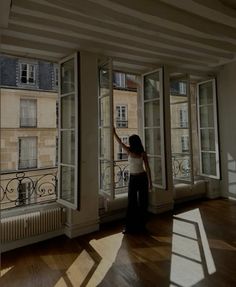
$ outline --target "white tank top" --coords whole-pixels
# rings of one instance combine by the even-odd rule
[[[136,174],[144,172],[143,163],[143,157],[131,157],[130,155],[128,156],[129,168],[130,174]]]

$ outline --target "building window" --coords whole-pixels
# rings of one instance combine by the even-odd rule
[[[25,63],[20,63],[20,83],[22,84],[31,85],[35,85],[36,83],[36,66],[35,64]]]
[[[127,160],[128,156],[127,152],[125,152],[125,151],[119,143],[119,150],[117,155],[117,159],[120,160]],[[128,145],[128,136],[122,136],[120,137],[123,143],[127,145]]]
[[[19,162],[18,167],[19,169],[23,169],[36,168],[37,166],[37,137],[22,137],[24,138],[19,138]]]
[[[122,73],[118,72],[115,72],[113,75],[113,87],[119,89],[133,90],[137,90],[137,86],[136,77],[135,75]]]
[[[183,128],[187,128],[188,126],[188,113],[187,109],[183,108],[182,108],[179,110],[180,114],[180,127]]]
[[[37,125],[37,103],[36,99],[21,99],[20,102],[20,127],[36,127]]]
[[[181,136],[181,142],[182,152],[189,152],[189,137],[187,136]]]
[[[128,123],[127,106],[125,105],[117,105],[116,108],[116,127],[119,128],[126,128],[128,127]]]

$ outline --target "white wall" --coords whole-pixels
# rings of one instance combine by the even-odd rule
[[[235,127],[236,121],[236,62],[223,66],[218,75],[217,81],[218,87],[218,98],[219,120],[220,149],[221,163],[221,173],[222,177],[221,186],[221,195],[226,196],[232,196],[236,197],[236,125]]]

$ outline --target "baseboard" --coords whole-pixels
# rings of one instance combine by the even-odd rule
[[[93,220],[95,221],[91,221],[81,224],[72,224],[66,223],[65,226],[65,236],[66,234],[69,238],[73,238],[90,233],[99,230],[99,221],[97,220]]]
[[[1,244],[0,249],[1,253],[5,252],[18,248],[29,245],[39,242],[56,237],[64,234],[64,229],[56,231],[46,233],[39,235],[31,237],[18,240],[10,242],[7,242],[3,244]]]
[[[173,200],[172,202],[168,202],[157,205],[149,205],[148,211],[154,214],[157,214],[172,210],[173,210],[174,204]]]

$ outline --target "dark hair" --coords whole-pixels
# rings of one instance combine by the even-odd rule
[[[129,150],[131,153],[140,154],[144,152],[144,148],[142,144],[141,140],[139,136],[135,134],[134,134],[129,137]]]

